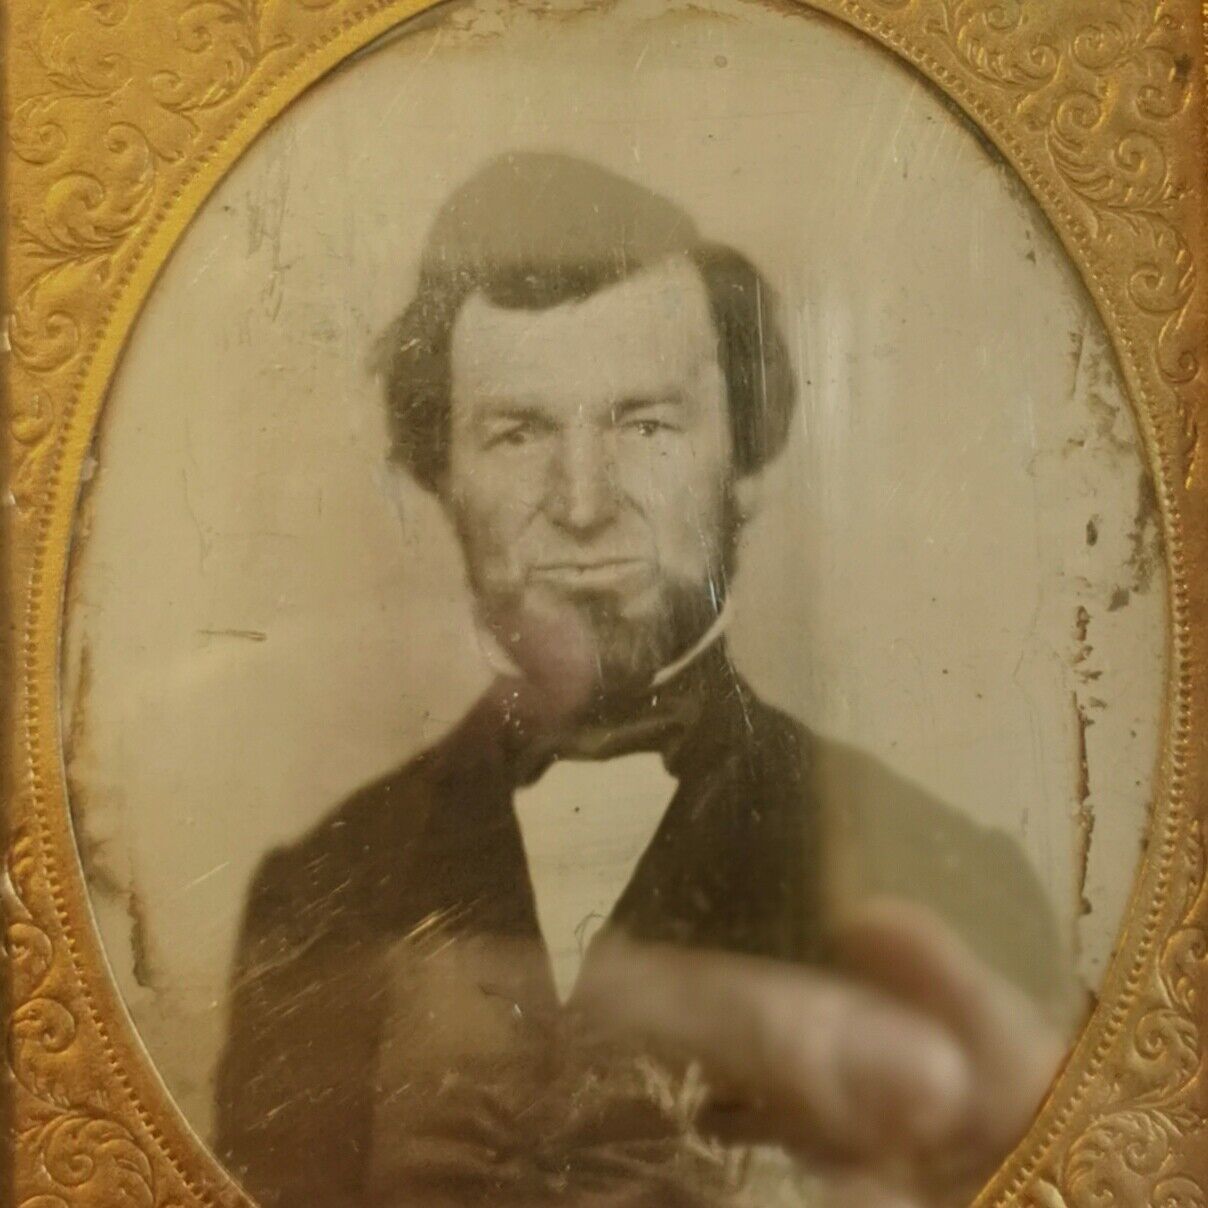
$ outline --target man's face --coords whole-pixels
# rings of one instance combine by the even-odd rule
[[[725,591],[724,576],[738,524],[726,391],[706,289],[696,268],[682,257],[656,265],[583,299],[538,311],[499,308],[478,294],[469,299],[456,320],[451,341],[452,399],[450,457],[442,494],[463,543],[471,583],[484,618],[505,647],[513,647],[522,622],[570,610],[585,635],[605,693],[638,686],[692,644],[719,609]]]

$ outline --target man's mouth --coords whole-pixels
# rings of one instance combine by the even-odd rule
[[[645,560],[632,557],[552,560],[531,567],[530,578],[535,581],[563,588],[586,590],[612,588],[628,582],[644,573],[646,566]]]

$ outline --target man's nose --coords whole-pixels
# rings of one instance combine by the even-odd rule
[[[616,468],[606,433],[584,427],[565,432],[558,443],[547,501],[547,514],[556,525],[581,537],[586,537],[611,523],[616,511]]]

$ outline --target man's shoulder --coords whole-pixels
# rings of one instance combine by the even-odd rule
[[[1069,955],[1061,938],[1051,900],[1017,837],[980,820],[968,809],[958,809],[873,756],[841,741],[816,740],[813,782],[824,812],[831,861],[839,884],[854,898],[898,898],[918,902],[946,921],[970,949],[1040,1002],[1059,1002],[1071,993]]]
[[[307,901],[324,902],[327,915],[333,902],[393,881],[399,855],[417,847],[435,811],[446,805],[458,779],[470,771],[469,765],[482,760],[487,707],[481,699],[444,735],[383,774],[351,792],[296,839],[271,849],[261,862],[251,894],[266,906],[271,902],[298,908]]]
[[[812,760],[813,741],[810,731],[800,719],[764,699],[743,676],[735,673],[731,682],[716,689],[721,694],[721,706],[708,721],[717,737],[733,750],[745,753],[746,759],[773,775],[794,779],[805,774]]]
[[[812,747],[812,739],[810,731],[800,719],[781,708],[768,702],[758,695],[744,682],[749,699],[752,726],[781,748],[803,756],[808,755]]]

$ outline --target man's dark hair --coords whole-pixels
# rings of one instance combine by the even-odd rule
[[[717,333],[719,363],[725,378],[737,473],[755,472],[780,452],[787,438],[795,391],[792,367],[777,321],[775,295],[756,268],[736,250],[702,240],[688,215],[671,202],[598,166],[561,154],[513,153],[491,162],[453,194],[437,215],[423,255],[415,298],[382,338],[378,362],[384,377],[393,456],[426,489],[437,490],[447,465],[451,401],[450,343],[453,326],[464,301],[479,291],[495,306],[538,310],[585,298],[648,267],[676,257],[686,258],[702,275]]]

